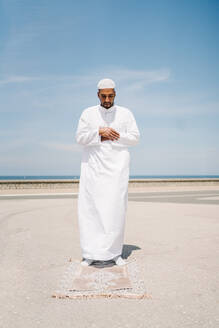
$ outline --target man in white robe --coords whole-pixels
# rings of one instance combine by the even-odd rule
[[[82,265],[89,265],[94,261],[105,261],[112,260],[118,265],[124,265],[126,262],[121,258],[123,245],[126,213],[128,198],[128,189],[130,154],[127,147],[137,145],[140,135],[134,116],[129,109],[114,104],[115,93],[115,83],[109,79],[104,79],[98,82],[98,96],[101,104],[84,109],[81,115],[79,121],[76,134],[76,139],[77,143],[83,146],[78,202],[78,218],[80,238],[80,242],[83,258]]]

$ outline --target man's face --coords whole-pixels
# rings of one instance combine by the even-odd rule
[[[98,92],[98,96],[100,100],[101,104],[101,106],[105,107],[107,109],[113,106],[114,104],[114,99],[116,94],[114,89],[108,88],[106,89],[100,89]]]

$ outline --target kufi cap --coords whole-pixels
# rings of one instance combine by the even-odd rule
[[[98,83],[97,88],[100,89],[112,88],[113,90],[115,87],[115,82],[112,80],[107,78],[105,79],[101,79]]]

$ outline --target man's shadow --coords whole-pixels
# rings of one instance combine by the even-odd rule
[[[121,257],[124,259],[126,259],[131,255],[132,251],[138,250],[142,248],[139,247],[134,245],[124,244],[123,247]],[[94,261],[91,265],[96,267],[97,268],[110,267],[115,265],[115,262],[112,260],[108,260],[106,261]]]
[[[127,259],[131,254],[133,251],[140,250],[141,248],[135,245],[124,244],[123,247],[122,253],[122,257],[123,259]]]

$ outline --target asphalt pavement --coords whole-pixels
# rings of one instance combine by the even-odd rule
[[[205,190],[184,191],[134,192],[129,194],[129,198],[123,252],[123,257],[128,260],[134,258],[142,262],[145,268],[144,277],[147,293],[151,295],[151,299],[136,300],[128,299],[99,299],[83,300],[55,299],[51,297],[57,286],[70,259],[81,260],[77,215],[77,193],[31,194],[6,194],[0,196],[0,283],[1,287],[0,300],[0,327],[7,328],[33,327],[82,328],[117,328],[121,327],[140,328],[215,328],[219,326],[219,260],[219,190]]]

